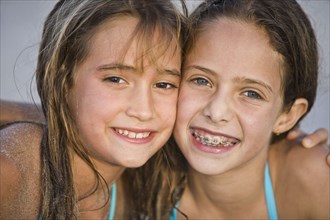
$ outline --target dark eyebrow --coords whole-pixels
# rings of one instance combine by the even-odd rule
[[[215,71],[214,73],[214,71],[207,68],[196,65],[192,65],[187,67],[186,68],[185,66],[184,71],[191,69],[196,69],[201,71],[205,73],[211,74],[211,75],[215,76],[217,75]]]
[[[262,81],[254,79],[242,77],[235,77],[234,80],[236,81],[240,81],[244,83],[251,84],[256,84],[261,86],[265,88],[271,93],[273,93],[273,91],[271,87],[272,86],[270,86]]]

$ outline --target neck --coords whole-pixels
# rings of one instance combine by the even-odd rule
[[[87,162],[80,158],[78,155],[74,154],[73,159],[73,172],[75,187],[76,187],[77,197],[79,201],[79,205],[81,210],[93,210],[98,209],[103,206],[107,203],[109,197],[109,193],[108,189],[111,190],[112,184],[116,182],[119,178],[123,172],[125,168],[104,162],[98,161],[92,161],[95,168],[101,176],[98,182],[96,173],[93,170],[87,163]]]
[[[194,205],[200,214],[200,216],[217,217],[247,217],[247,213],[250,213],[255,216],[254,209],[259,216],[260,210],[260,206],[265,206],[264,191],[264,181],[263,181],[265,165],[267,157],[267,149],[257,157],[243,164],[238,167],[215,176],[210,176],[199,173],[192,169],[189,170],[188,183],[187,187],[182,198],[192,202],[186,203],[184,200],[181,204],[186,204]],[[267,215],[267,209],[265,208],[265,213],[261,213]],[[188,216],[193,218],[194,214]],[[185,210],[192,210],[190,207]]]

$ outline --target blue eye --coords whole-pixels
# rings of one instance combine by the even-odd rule
[[[171,89],[176,88],[178,87],[170,83],[162,82],[158,82],[160,83],[156,83],[155,86],[156,88],[165,89]]]
[[[250,98],[255,99],[260,99],[261,101],[262,98],[257,92],[253,91],[247,91],[243,93],[244,95]]]
[[[206,79],[204,78],[199,77],[199,78],[192,79],[192,83],[193,82],[198,85],[201,86],[207,86],[212,87],[211,83]]]

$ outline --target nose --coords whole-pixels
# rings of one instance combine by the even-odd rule
[[[132,90],[132,94],[130,100],[127,100],[128,104],[128,109],[127,107],[126,113],[128,116],[136,118],[141,121],[147,121],[153,118],[154,116],[154,106],[153,102],[152,93],[148,88],[143,87],[139,87],[139,88]]]
[[[228,122],[232,119],[233,115],[233,112],[231,106],[233,100],[231,100],[230,96],[226,95],[225,92],[221,92],[220,90],[216,91],[210,99],[203,111],[204,116],[208,118],[211,122],[215,123]]]

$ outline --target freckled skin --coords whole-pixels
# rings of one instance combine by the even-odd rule
[[[25,124],[15,124],[1,130],[0,131],[0,141],[1,157],[0,161],[1,169],[0,179],[1,199],[1,204],[0,217],[2,220],[2,216],[10,217],[17,219],[37,219],[40,205],[40,156],[40,143],[42,135],[42,127],[35,124],[23,123]]]

